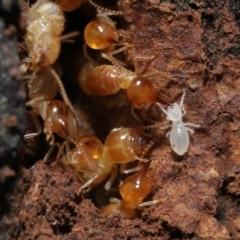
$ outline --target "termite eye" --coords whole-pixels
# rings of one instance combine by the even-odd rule
[[[72,11],[76,10],[81,4],[82,2],[82,0],[55,0],[55,2],[61,9],[61,10],[69,12]]]
[[[103,152],[103,145],[101,141],[96,137],[92,135],[82,136],[78,141],[78,143],[76,147],[78,148],[80,144],[80,149],[82,145],[82,147],[85,152],[86,153],[94,159],[96,160],[100,158],[102,156]]]
[[[150,80],[144,77],[137,77],[131,81],[127,89],[126,88],[126,93],[128,98],[131,103],[140,104],[142,104],[150,102],[158,102],[162,104],[169,105],[168,103],[159,97],[158,96],[155,88]]]
[[[96,49],[103,49],[112,46],[112,44],[117,42],[119,37],[119,35],[117,31],[110,25],[105,22],[99,21],[100,20],[96,20],[91,22],[86,26],[86,27],[84,31],[84,38],[86,42],[91,48]]]

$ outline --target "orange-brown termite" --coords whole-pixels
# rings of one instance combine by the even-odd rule
[[[110,175],[109,179],[105,185],[106,190],[109,190],[116,176],[117,172],[116,164],[118,163],[122,164],[134,161],[135,160],[145,161],[146,160],[139,157],[144,151],[147,145],[142,136],[133,129],[125,128],[121,128],[110,132],[106,140],[104,146],[96,136],[91,135],[83,136],[74,141],[70,141],[75,145],[72,150],[68,141],[64,142],[59,151],[57,158],[65,165],[73,167],[78,173],[84,183],[80,190],[81,191],[88,187],[93,187],[100,184]],[[123,173],[128,173],[132,171],[127,170]]]
[[[117,172],[116,164],[110,162],[104,158],[103,153],[103,145],[97,137],[93,135],[85,135],[80,137],[74,141],[71,140],[75,148],[70,147],[70,141],[65,141],[61,147],[58,154],[57,159],[60,159],[61,163],[66,166],[70,166],[76,170],[77,175],[83,183],[83,184],[79,190],[80,194],[84,189],[88,188],[88,189],[99,185],[109,177],[109,178],[105,185],[106,191],[110,188],[112,183],[116,176]]]
[[[125,170],[127,164],[136,160],[143,161],[143,162],[148,161],[141,157],[152,146],[152,142],[148,143],[146,136],[144,136],[141,130],[136,128],[126,128],[122,127],[120,128],[116,128],[111,131],[107,137],[105,141],[104,148],[104,155],[106,159],[114,163],[121,164],[120,171],[123,173],[129,173],[133,171],[137,171],[135,170],[140,168],[138,167],[134,168]]]
[[[28,95],[30,100],[26,104],[27,106],[31,106],[32,110],[37,114],[41,116],[44,121],[44,132],[46,133],[47,139],[52,144],[54,141],[53,133],[57,134],[61,137],[65,139],[75,139],[78,135],[79,130],[78,121],[75,112],[74,108],[69,100],[63,85],[60,79],[55,70],[50,67],[44,67],[37,72],[33,74],[28,81]],[[57,100],[53,100],[53,99],[59,89],[64,100],[64,102]]]
[[[95,95],[100,96],[105,96],[117,93],[121,89],[125,89],[129,101],[134,104],[142,104],[156,102],[166,105],[171,105],[166,101],[157,95],[157,91],[152,82],[152,81],[146,76],[150,74],[139,76],[134,72],[129,71],[121,66],[117,65],[101,65],[92,69],[89,73],[87,77],[79,79],[81,82],[80,84],[87,94]],[[106,58],[109,59],[109,56],[105,54],[101,54]],[[168,74],[162,73],[161,74],[169,78]]]
[[[117,30],[115,26],[115,23],[107,16],[114,15],[122,15],[122,12],[118,11],[108,10],[96,4],[90,0],[89,1],[89,3],[96,7],[99,12],[97,15],[97,19],[92,21],[85,27],[84,34],[84,38],[88,46],[94,49],[103,50],[103,49],[107,49],[111,50],[114,48],[115,44],[120,44],[119,40],[120,36],[124,35],[122,30]]]
[[[148,174],[148,169],[151,162],[152,161],[148,161],[148,162],[144,164],[142,168],[136,173],[128,177],[120,184],[119,189],[122,199],[121,201],[117,201],[114,199],[116,203],[112,203],[107,206],[102,208],[101,211],[104,214],[108,214],[112,212],[119,213],[123,215],[127,218],[135,218],[136,216],[135,209],[154,204],[158,202],[158,200],[154,200],[147,202],[143,202],[144,198],[148,196],[152,189],[154,182],[153,176]]]

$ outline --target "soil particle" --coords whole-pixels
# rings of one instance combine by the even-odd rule
[[[19,215],[19,220],[22,231],[21,231],[18,239],[60,239],[57,237],[61,236],[61,239],[126,239],[126,235],[132,239],[142,239],[146,236],[146,239],[168,239],[169,233],[162,230],[160,220],[149,220],[149,215],[145,214],[142,219],[130,220],[121,218],[121,215],[112,215],[105,217],[101,215],[99,210],[94,206],[90,200],[84,200],[76,194],[81,185],[74,172],[69,169],[62,168],[59,164],[54,164],[50,167],[42,162],[38,162],[32,169],[28,170],[31,177],[31,184],[23,199],[23,203]],[[144,221],[152,221],[151,227]]]

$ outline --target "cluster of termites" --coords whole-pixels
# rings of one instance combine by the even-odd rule
[[[85,2],[94,6],[98,12],[96,18],[87,25],[83,33],[85,44],[83,48],[87,61],[79,74],[79,84],[85,94],[95,96],[107,96],[115,94],[121,90],[125,92],[128,101],[133,108],[139,105],[150,104],[156,104],[167,115],[167,120],[171,121],[171,125],[163,126],[158,124],[133,128],[122,127],[113,129],[102,144],[98,136],[82,134],[80,123],[76,110],[69,100],[60,78],[60,73],[54,65],[60,53],[62,40],[76,36],[76,32],[63,35],[65,21],[64,12],[73,11],[80,7],[84,0],[57,0],[53,2],[49,0],[39,0],[27,11],[28,26],[24,40],[20,45],[28,55],[22,62],[26,69],[25,77],[27,84],[28,101],[26,105],[30,107],[37,132],[25,135],[25,138],[31,138],[41,133],[42,128],[38,120],[38,116],[42,117],[44,124],[43,130],[51,146],[45,157],[45,161],[49,161],[50,155],[57,146],[58,152],[55,159],[65,166],[73,168],[82,184],[77,194],[80,194],[102,184],[107,191],[111,190],[117,175],[129,174],[124,178],[119,186],[119,191],[122,199],[111,198],[110,205],[102,207],[102,212],[106,214],[113,211],[122,213],[125,217],[132,218],[136,216],[135,209],[150,205],[158,202],[157,200],[142,202],[150,193],[154,184],[154,178],[149,170],[152,160],[148,155],[153,144],[148,134],[144,131],[149,128],[158,127],[162,129],[170,127],[172,129],[165,135],[170,141],[172,150],[180,156],[187,152],[189,144],[189,132],[194,133],[188,126],[199,127],[199,125],[183,122],[183,118],[186,113],[184,106],[185,91],[183,92],[180,103],[170,103],[158,95],[156,88],[148,77],[149,73],[138,74],[137,64],[134,64],[135,72],[128,70],[121,61],[117,60],[114,55],[134,46],[126,36],[123,30],[117,29],[115,22],[111,19],[111,15],[122,15],[120,11],[107,10],[90,0]],[[88,49],[93,49],[101,51],[102,57],[112,64],[100,64],[101,61],[94,61],[88,54]],[[59,90],[62,100],[55,99]],[[62,142],[54,140],[56,135]],[[127,167],[134,162],[134,167]]]

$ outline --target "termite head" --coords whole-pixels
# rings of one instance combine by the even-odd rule
[[[129,207],[134,208],[135,208],[136,204],[140,203],[151,191],[154,181],[155,180],[151,177],[153,176],[148,175],[148,169],[151,162],[151,160],[144,165],[140,171],[128,177],[121,183],[119,187],[120,193],[123,199]]]
[[[82,151],[83,150],[85,154],[93,160],[97,160],[102,156],[103,152],[103,145],[102,143],[96,136],[92,135],[87,135],[80,137],[76,142],[76,148],[78,151]]]
[[[127,96],[129,101],[134,104],[144,104],[153,102],[157,102],[165,105],[169,105],[168,102],[158,96],[157,92],[153,84],[148,78],[144,77],[138,77],[140,76],[136,77],[132,80],[131,81],[126,90]]]
[[[168,107],[167,112],[167,119],[174,122],[180,120],[182,117],[182,111],[180,105],[176,103],[175,102],[172,106]]]
[[[110,162],[119,163],[121,164],[133,161],[134,157],[136,156],[140,156],[143,152],[145,148],[146,144],[146,140],[142,137],[140,132],[134,129],[126,128],[117,128],[112,130],[106,139],[104,147],[104,152],[105,158],[109,160]]]
[[[102,19],[104,18],[100,18],[98,19],[90,22],[86,27],[84,31],[84,38],[88,46],[89,46],[94,49],[104,49],[110,47],[114,44],[118,42],[119,38],[119,34],[115,27],[114,23],[108,18],[106,18],[110,20]]]

